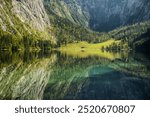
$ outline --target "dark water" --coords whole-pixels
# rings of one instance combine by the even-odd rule
[[[130,54],[122,52],[118,52],[112,53],[106,52],[94,53],[93,55],[82,51],[79,55],[77,53],[49,52],[51,51],[43,52],[31,52],[33,53],[25,52],[20,52],[12,53],[5,51],[1,51],[0,56],[0,99],[44,99],[48,100],[53,99],[101,99],[105,100],[129,99],[150,99],[150,60],[145,56],[141,54]]]

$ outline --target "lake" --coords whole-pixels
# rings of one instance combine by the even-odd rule
[[[100,50],[92,53],[84,51],[78,52],[79,53],[73,52],[46,51],[36,52],[17,52],[13,53],[5,51],[0,51],[0,99],[4,99],[19,100],[21,99],[26,100],[51,100],[55,99],[66,100],[79,99],[88,100],[86,99],[96,100],[100,99],[103,100],[121,100],[128,99],[132,100],[137,99],[146,99],[144,100],[150,99],[150,59],[144,55],[136,53],[120,52],[109,52]]]

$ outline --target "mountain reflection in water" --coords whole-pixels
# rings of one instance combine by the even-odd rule
[[[84,52],[79,53],[80,55],[76,53],[72,54],[63,52],[47,52],[31,53],[27,52],[21,53],[12,53],[5,51],[0,53],[0,99],[44,99],[48,100],[53,99],[108,99],[150,99],[150,62],[147,58],[140,54],[132,55],[126,53],[120,52],[103,52],[97,53],[91,54]]]

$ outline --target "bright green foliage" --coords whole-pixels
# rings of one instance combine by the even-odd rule
[[[41,49],[45,48],[49,48],[55,43],[53,38],[51,35],[51,30],[49,29],[44,29],[46,30],[42,32],[38,30],[33,28],[29,23],[23,22],[13,13],[12,12],[12,7],[11,0],[7,0],[5,1],[1,1],[0,5],[1,4],[2,4],[0,8],[0,49],[5,50],[3,49],[12,50],[19,50],[17,49],[23,50],[24,48],[26,49],[30,49],[30,50],[34,49],[35,50],[41,48]],[[48,44],[45,44],[46,43]]]
[[[46,32],[41,32],[37,30],[32,27],[27,23],[23,23],[16,15],[12,13],[11,8],[12,10],[11,0],[5,0],[0,3],[4,7],[0,7],[0,49],[15,50],[22,49],[20,50],[26,49],[30,50],[34,49],[35,50],[44,49],[48,49],[54,46],[55,44],[55,47],[60,47],[62,44],[73,43],[73,42],[86,41],[90,43],[98,43],[106,41],[112,39],[123,40],[122,43],[126,43],[127,42],[132,48],[134,44],[136,39],[147,31],[150,27],[150,21],[145,22],[143,23],[139,23],[129,26],[122,27],[114,30],[108,33],[103,33],[95,32],[87,28],[86,28],[78,23],[72,22],[70,18],[67,18],[70,16],[60,16],[58,15],[59,13],[56,14],[52,10],[52,8],[60,4],[55,4],[54,6],[50,6],[46,5],[47,12],[49,15],[50,20],[52,29],[49,28],[44,31]],[[114,49],[120,50],[122,44],[118,46],[117,47],[114,43],[111,47],[105,48],[108,50],[116,50]],[[57,40],[57,46],[56,45],[55,39],[53,37],[55,36]],[[65,15],[67,13],[60,13]],[[65,12],[65,9],[64,11],[61,12]],[[140,43],[142,42],[137,42]]]
[[[58,46],[62,45],[60,44],[64,44],[71,43],[77,41],[87,41],[93,43],[102,42],[108,40],[110,37],[106,34],[105,33],[101,33],[95,32],[89,29],[83,27],[79,25],[75,24],[71,22],[67,19],[59,17],[55,15],[49,15],[52,27],[53,27],[52,31],[56,37],[57,38]]]
[[[110,32],[109,33],[110,36],[116,39],[121,39],[129,43],[130,46],[133,46],[136,41],[136,39],[140,37],[142,34],[146,33],[149,28],[150,30],[150,21],[146,21],[146,22],[134,24],[135,25],[126,26],[116,29]]]

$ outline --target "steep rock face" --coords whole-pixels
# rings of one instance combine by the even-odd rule
[[[30,30],[32,26],[32,28],[40,31],[44,31],[45,28],[50,26],[50,22],[46,12],[43,4],[43,0],[11,0],[7,0],[3,1],[1,0],[0,3],[0,26],[3,31],[7,31],[13,33],[14,33],[14,30],[17,30],[18,32],[18,27],[22,25],[25,25],[21,27],[23,31],[24,30]]]
[[[85,27],[88,27],[88,15],[86,14],[85,13],[82,9],[80,5],[78,4],[76,0],[44,0],[45,7],[50,11],[50,14],[54,14],[60,17],[62,17],[68,19],[72,22],[76,24],[81,25]]]
[[[14,25],[12,21],[11,20],[12,16],[9,14],[11,14],[10,11],[11,7],[10,2],[6,1],[4,1],[0,0],[0,30],[1,28],[4,32],[5,30],[6,32],[7,28],[8,25],[13,26]]]
[[[89,13],[90,17],[89,22],[91,28],[100,31],[108,31],[120,26],[131,24],[138,22],[143,21],[150,19],[150,11],[149,13],[150,7],[150,1],[148,0],[77,0],[80,5],[82,6],[82,10],[83,10]]]
[[[41,30],[45,30],[43,29],[47,26],[49,26],[50,22],[49,24],[49,19],[46,12],[45,11],[44,5],[43,4],[43,0],[12,0],[13,10],[12,8],[13,13],[17,14],[17,15],[22,22],[28,22],[35,28]]]
[[[44,41],[45,40],[50,41],[51,44],[55,44],[56,42],[56,40],[54,36],[52,35],[51,30],[50,21],[45,9],[43,2],[43,0],[0,0],[0,40],[1,38],[4,42],[4,44],[0,46],[6,49],[5,44],[6,46],[8,45],[7,41],[5,41],[4,37],[8,39],[9,36],[11,41],[10,44],[18,48],[23,48],[25,41],[23,42],[22,40],[26,38],[26,37],[31,40],[40,40]],[[20,43],[22,44],[20,47],[18,43]]]
[[[149,19],[150,19],[150,11],[149,13],[150,7],[150,1],[148,0],[45,0],[45,4],[48,5],[49,3],[52,13],[53,13],[59,16],[69,19],[69,20],[78,24],[80,24],[83,26],[88,26],[92,29],[99,31],[109,31],[116,28],[116,27],[133,24],[139,22],[145,21]]]

